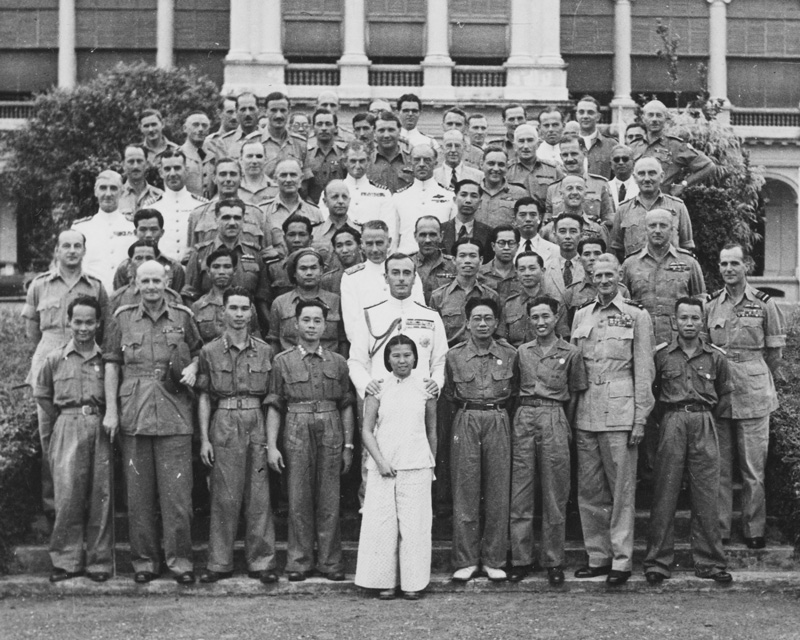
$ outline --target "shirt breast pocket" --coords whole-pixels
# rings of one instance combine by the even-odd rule
[[[634,331],[632,327],[607,326],[604,338],[604,346],[605,356],[611,359],[628,360],[632,357],[632,343],[634,336]]]
[[[566,364],[561,364],[558,360],[553,363],[542,363],[538,372],[541,382],[547,387],[554,390],[559,390],[565,387],[567,383],[567,373]]]
[[[134,364],[141,363],[143,359],[144,334],[140,332],[134,332],[124,335],[121,346],[125,364]]]
[[[305,366],[302,365],[296,368],[290,366],[284,374],[284,379],[287,385],[310,382],[310,374],[308,370]]]
[[[325,400],[337,400],[343,395],[344,391],[340,382],[341,374],[335,362],[325,362],[322,366]]]
[[[40,301],[37,307],[37,312],[39,316],[39,327],[41,331],[45,331],[49,329],[58,328],[62,328],[63,321],[62,300],[57,298],[52,298]]]
[[[727,343],[726,318],[711,318],[708,322],[709,335],[711,342],[715,345],[724,347]]]
[[[765,344],[764,333],[764,317],[740,317],[739,322],[742,332],[741,339],[737,342],[742,346],[763,348]]]
[[[269,382],[269,373],[272,367],[270,363],[266,360],[261,360],[257,357],[247,358],[247,387],[251,394],[256,395],[266,395]]]
[[[233,380],[234,376],[233,366],[231,362],[226,360],[210,367],[211,381],[213,389],[222,394],[231,394],[234,390]]]

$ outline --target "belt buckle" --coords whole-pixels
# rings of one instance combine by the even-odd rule
[[[690,413],[690,407],[694,405],[688,404],[682,406],[682,410],[687,413]]]
[[[90,405],[82,405],[81,408],[81,414],[84,416],[93,415],[93,410],[92,412],[93,407]]]
[[[161,379],[163,372],[164,371],[160,368],[154,368],[153,371],[154,375],[157,379]]]

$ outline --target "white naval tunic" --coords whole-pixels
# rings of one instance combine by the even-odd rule
[[[164,218],[164,234],[159,243],[159,248],[161,252],[181,263],[191,247],[187,247],[187,239],[188,223],[191,212],[207,200],[191,193],[185,187],[178,191],[166,190],[161,198],[150,206],[161,212]]]
[[[119,264],[128,257],[127,253],[129,246],[136,240],[134,224],[119,210],[108,213],[101,210],[90,218],[77,221],[71,227],[85,236],[86,240],[86,252],[83,262],[83,268],[86,272],[99,278],[108,292],[114,291],[113,283],[114,275]]]

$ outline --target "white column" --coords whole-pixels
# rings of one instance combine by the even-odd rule
[[[528,101],[534,100],[553,101],[562,101],[568,99],[566,66],[560,53],[560,0],[511,0],[510,39],[510,55],[505,63],[506,75],[505,99]]]
[[[226,57],[226,62],[233,61],[252,60],[250,40],[250,26],[252,18],[251,11],[251,4],[250,0],[231,0],[230,5],[230,36],[229,51]]]
[[[157,39],[156,66],[163,69],[171,69],[174,65],[174,0],[158,0],[157,9]]]
[[[422,99],[447,100],[453,100],[455,96],[452,86],[452,71],[454,64],[449,55],[449,23],[448,0],[428,0],[427,4],[426,29],[426,55],[422,62],[424,77],[424,85],[422,89]]]
[[[76,23],[75,0],[59,0],[58,53],[58,87],[67,89],[75,87],[77,79],[76,38]]]
[[[727,95],[727,5],[732,0],[707,0],[709,4],[709,53],[708,88],[711,100],[718,99],[723,100],[724,104],[718,118],[727,123],[730,119],[730,105]]]
[[[368,72],[370,63],[365,52],[366,27],[365,12],[365,0],[344,0],[343,22],[344,40],[343,54],[338,61],[340,72],[340,84],[338,92],[340,98],[350,97],[355,98],[369,95],[368,82]]]
[[[624,131],[626,124],[634,119],[636,104],[631,97],[632,87],[631,61],[632,43],[632,29],[631,8],[632,0],[615,0],[614,27],[614,97],[610,105],[613,111],[612,120],[617,126],[619,141],[624,140]]]
[[[283,48],[282,33],[283,29],[282,6],[282,0],[256,0],[256,7],[260,7],[261,21],[253,20],[254,24],[258,30],[259,39],[255,40],[256,48],[253,52],[259,68],[259,92],[263,94],[276,90],[285,90],[284,72],[287,62],[283,54]]]

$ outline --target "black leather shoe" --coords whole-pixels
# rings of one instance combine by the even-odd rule
[[[651,585],[659,585],[664,581],[665,577],[663,574],[656,572],[646,572],[645,576],[647,583]]]
[[[55,583],[78,577],[84,576],[84,571],[72,572],[68,572],[62,569],[54,569],[50,575],[49,580],[51,583]]]
[[[232,571],[228,572],[219,572],[207,569],[200,573],[199,583],[200,582],[205,584],[218,582],[220,580],[226,579],[232,577],[233,573]]]
[[[298,582],[306,580],[307,574],[303,572],[294,571],[286,573],[287,579],[291,582]]]
[[[548,567],[547,570],[548,581],[551,586],[559,586],[563,584],[565,580],[565,576],[562,567],[558,566],[559,567]]]
[[[345,576],[344,572],[340,571],[335,571],[324,574],[324,577],[331,581],[345,581]]]
[[[195,574],[191,571],[187,571],[174,576],[175,581],[179,584],[185,586],[191,585],[195,583]]]
[[[631,575],[631,571],[623,571],[611,570],[607,577],[606,581],[608,585],[615,586],[619,586],[623,584],[628,580]]]
[[[277,583],[279,579],[277,573],[273,570],[265,570],[260,573],[259,579],[262,584],[270,584]]]
[[[582,567],[575,571],[574,577],[579,579],[590,578],[607,575],[611,572],[611,568],[610,564],[605,566],[597,567],[586,566]]]
[[[729,537],[725,538],[722,538],[721,541],[724,546],[730,545],[731,543],[731,538]]]
[[[766,544],[765,538],[762,536],[755,537],[745,538],[745,543],[748,548],[753,549],[761,549],[765,548]]]
[[[700,578],[713,580],[720,584],[730,584],[733,580],[733,576],[729,572],[725,571],[721,571],[713,574],[700,574],[696,572],[695,575]]]
[[[94,582],[101,583],[108,581],[111,576],[109,572],[102,571],[100,572],[87,572],[85,576]]]
[[[150,582],[154,580],[159,577],[156,573],[145,571],[135,572],[134,580],[136,584],[145,584]]]
[[[516,583],[521,581],[529,575],[530,575],[530,568],[527,566],[513,566],[508,572],[507,580],[510,582]]]

